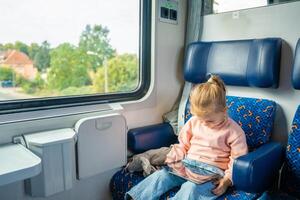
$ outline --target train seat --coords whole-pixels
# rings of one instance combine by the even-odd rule
[[[284,200],[300,199],[300,104],[295,113],[292,124],[290,132],[288,136],[288,141],[286,149],[285,156],[284,164],[282,170],[281,186],[279,191],[274,192],[266,193],[264,199],[269,200],[267,199]],[[295,52],[293,68],[292,73],[292,86],[296,89],[300,90],[300,38],[297,43]]]
[[[254,87],[278,87],[278,78],[280,58],[281,40],[278,38],[231,41],[213,42],[196,42],[189,45],[185,56],[184,71],[184,77],[186,81],[179,109],[178,118],[179,129],[191,116],[189,109],[189,101],[188,97],[193,84],[204,82],[206,76],[210,73],[219,75],[227,85],[234,85]],[[234,186],[218,199],[257,199],[272,183],[275,177],[273,174],[278,172],[282,162],[282,155],[283,151],[282,146],[278,143],[270,141],[274,120],[276,108],[276,103],[270,100],[254,98],[231,96],[227,96],[228,113],[245,131],[250,153],[235,160],[233,168],[233,178]],[[166,123],[131,129],[128,134],[128,148],[135,153],[139,153],[151,149],[169,145],[176,142],[176,136],[173,132],[172,128],[169,124]],[[144,178],[141,173],[130,173],[122,169],[113,176],[110,186],[112,194],[114,200],[122,200],[126,192],[132,187],[140,182]],[[175,194],[178,188],[174,188],[162,196],[161,199],[167,199]]]

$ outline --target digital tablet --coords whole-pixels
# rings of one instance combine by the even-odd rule
[[[180,177],[184,179],[192,182],[196,184],[202,184],[208,181],[210,181],[216,179],[220,179],[222,176],[219,174],[201,167],[193,165],[191,165],[183,160],[181,161],[176,162],[172,163],[169,163],[167,168],[168,172],[172,174]],[[192,176],[190,172],[194,173],[194,174],[202,176],[201,180],[200,181],[196,178]]]

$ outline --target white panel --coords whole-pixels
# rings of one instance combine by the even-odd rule
[[[30,134],[29,135],[25,135],[26,140],[28,144],[28,145],[44,147],[47,146],[52,146],[52,145],[64,143],[69,141],[73,141],[75,134],[74,130],[73,130],[70,128],[67,128],[63,129],[59,129],[48,131]]]
[[[72,174],[72,158],[74,154],[74,150],[75,146],[74,141],[75,131],[69,128],[64,129],[60,129],[49,131],[30,134],[25,136],[26,141],[29,149],[41,157],[42,161],[42,173],[39,175],[26,181],[26,192],[35,197],[45,197],[67,190],[72,188],[73,179]]]
[[[58,144],[58,145],[49,146],[44,148],[43,157],[43,165],[44,177],[45,181],[42,183],[38,183],[41,185],[45,184],[45,196],[48,196],[59,192],[64,191],[64,181],[63,166],[64,160],[62,152],[62,145]],[[44,195],[40,195],[38,196],[42,196]]]
[[[41,172],[41,159],[20,144],[10,144],[6,145],[0,146],[0,186],[35,176]]]
[[[126,164],[127,134],[127,128],[125,119],[122,115],[118,114],[109,114],[105,115],[96,117],[86,118],[78,121],[75,126],[75,129],[77,133],[77,148],[78,178],[80,179],[92,176],[102,172],[122,166]]]

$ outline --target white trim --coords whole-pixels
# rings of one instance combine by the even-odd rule
[[[192,88],[192,83],[188,82],[185,82],[184,88],[183,91],[181,100],[179,105],[178,116],[178,129],[177,131],[178,135],[181,129],[184,125],[185,118],[185,114],[186,104],[189,98],[190,92]]]

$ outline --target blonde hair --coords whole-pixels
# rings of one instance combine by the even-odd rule
[[[222,79],[215,75],[211,75],[211,76],[207,82],[195,85],[192,91],[191,90],[190,99],[191,107],[190,109],[192,114],[198,116],[202,116],[207,114],[208,113],[212,113],[221,112],[226,110],[226,90],[225,85]]]

